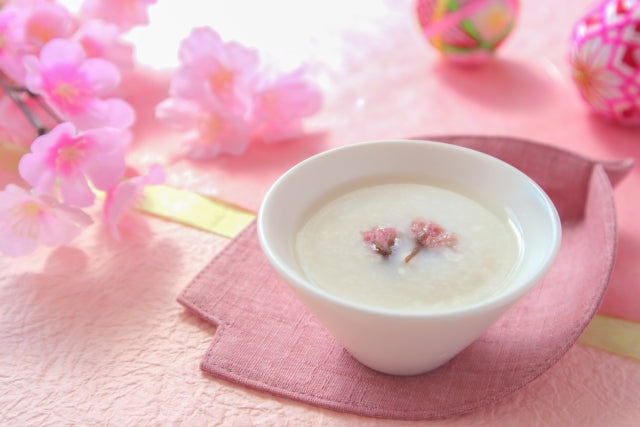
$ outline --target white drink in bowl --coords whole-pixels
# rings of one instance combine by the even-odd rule
[[[359,304],[396,311],[417,312],[439,311],[469,306],[498,294],[508,286],[510,273],[518,266],[522,251],[520,233],[508,213],[484,204],[472,195],[435,185],[406,182],[390,182],[366,185],[346,190],[318,206],[301,227],[296,237],[295,250],[302,269],[311,283],[331,294]],[[454,238],[453,243],[434,247],[420,247],[410,225],[418,219],[437,225]],[[382,254],[363,239],[363,233],[378,227],[391,227],[397,232],[390,254]],[[418,247],[414,257],[407,257]]]

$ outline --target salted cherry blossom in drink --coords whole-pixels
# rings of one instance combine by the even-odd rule
[[[520,261],[521,244],[517,228],[506,212],[484,204],[472,195],[441,187],[419,183],[395,182],[363,186],[340,194],[318,207],[298,231],[295,250],[302,269],[313,284],[332,294],[350,301],[380,308],[404,311],[435,311],[467,306],[496,295],[506,288],[510,274]]]

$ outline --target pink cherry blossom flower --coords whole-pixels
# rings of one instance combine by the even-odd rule
[[[35,250],[39,242],[52,247],[65,245],[79,235],[83,228],[93,223],[89,216],[79,209],[61,204],[51,197],[47,196],[36,196],[13,184],[9,184],[0,194],[0,252],[10,256],[20,256],[28,254]]]
[[[249,144],[250,130],[247,123],[243,118],[225,110],[223,106],[213,103],[205,108],[195,103],[175,98],[169,98],[156,106],[156,116],[159,121],[176,130],[188,132],[184,142],[187,148],[187,156],[196,159],[209,159],[224,153],[238,156],[245,152]]]
[[[386,257],[392,254],[392,247],[396,244],[397,233],[394,227],[375,227],[362,233],[361,232],[365,244],[370,247],[373,251]]]
[[[78,133],[71,123],[66,122],[57,126],[47,133],[35,139],[31,146],[31,152],[22,157],[19,164],[20,175],[40,194],[51,194],[58,182],[63,201],[73,206],[82,207],[90,206],[95,201],[95,196],[88,184],[87,177],[99,190],[108,190],[120,180],[125,170],[125,133],[114,128],[100,128]]]
[[[103,211],[104,218],[111,234],[116,240],[120,240],[120,233],[118,227],[120,219],[127,209],[137,203],[142,195],[144,188],[150,185],[157,185],[163,183],[165,179],[164,171],[160,165],[155,164],[151,166],[147,175],[137,176],[121,182],[108,191],[104,204]]]
[[[120,38],[121,30],[114,24],[98,20],[89,20],[84,22],[71,37],[71,39],[81,44],[88,58],[102,58],[110,61],[120,69],[132,69],[134,62],[134,50],[133,45]]]
[[[22,55],[26,48],[24,44],[22,14],[15,7],[5,6],[0,9],[0,69],[8,76],[20,84],[23,82],[25,72],[22,63]]]
[[[73,30],[74,24],[71,14],[65,7],[54,1],[41,0],[32,2],[28,5],[22,7],[26,15],[24,22],[24,40],[29,47],[30,52],[36,52],[49,41],[58,38],[65,38],[69,36]]]
[[[419,252],[422,247],[429,249],[444,247],[453,248],[457,242],[457,237],[454,233],[447,232],[437,223],[430,221],[428,222],[422,219],[417,219],[411,222],[410,229],[415,238],[416,244],[412,252],[405,258],[404,262],[407,263]]]
[[[445,246],[452,247],[458,241],[454,234],[446,232],[439,224],[431,221],[428,222],[421,219],[412,221],[410,229],[415,238],[418,243],[427,248],[435,248],[441,246]]]
[[[186,39],[181,43],[179,54],[181,62],[181,67],[175,75],[172,82],[170,90],[171,96],[192,100],[202,103],[208,103],[212,101],[202,99],[208,97],[224,104],[236,114],[243,114],[247,112],[257,75],[259,62],[257,52],[234,42],[225,43],[215,31],[208,27],[200,27],[194,29]]]
[[[128,30],[136,26],[149,24],[148,8],[158,0],[85,0],[81,8],[81,14],[86,17],[98,19],[115,24],[123,31]]]
[[[170,97],[156,107],[156,117],[162,122],[175,129],[189,133],[186,141],[189,157],[207,159],[224,153],[238,155],[244,153],[252,140],[260,139],[267,142],[277,141],[299,135],[302,131],[302,120],[320,109],[321,97],[319,91],[312,85],[304,80],[303,69],[271,78],[264,77],[257,52],[234,42],[224,42],[215,31],[207,27],[201,27],[193,30],[181,44],[179,54],[181,65],[171,81]]]
[[[102,125],[104,127],[111,127],[126,130],[132,126],[136,119],[136,112],[132,106],[127,102],[120,98],[108,98],[101,101],[104,108],[104,115],[101,119]]]
[[[253,114],[254,137],[265,142],[273,142],[294,137],[303,132],[302,123],[303,118],[314,114],[321,108],[322,98],[318,88],[304,80],[304,70],[300,69],[291,73],[282,75],[271,81],[263,81],[254,97]]]
[[[42,95],[50,107],[55,110],[62,120],[69,120],[82,129],[104,126],[109,107],[101,98],[115,89],[120,81],[120,74],[117,68],[109,61],[99,58],[86,58],[85,52],[79,43],[61,39],[54,39],[43,46],[39,58],[31,55],[25,57],[24,61],[27,71],[25,82],[27,87],[31,92]]]

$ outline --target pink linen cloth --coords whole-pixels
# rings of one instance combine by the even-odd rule
[[[517,167],[537,181],[554,201],[563,221],[563,239],[558,259],[550,271],[538,285],[480,338],[447,364],[433,372],[411,377],[398,377],[382,374],[365,367],[351,357],[302,305],[270,266],[260,249],[254,223],[235,239],[204,268],[177,298],[182,304],[217,326],[213,342],[201,362],[201,368],[211,375],[253,388],[326,408],[368,416],[403,419],[436,419],[463,413],[494,403],[527,384],[551,367],[576,341],[599,307],[610,276],[615,250],[616,226],[611,184],[617,183],[631,167],[630,162],[600,163],[561,149],[520,139],[502,137],[445,136],[428,138],[470,147],[498,157]]]

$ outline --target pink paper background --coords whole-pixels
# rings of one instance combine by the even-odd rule
[[[326,94],[324,110],[309,123],[310,137],[276,146],[255,147],[244,157],[197,164],[177,159],[167,166],[169,183],[256,208],[270,183],[290,165],[322,149],[358,141],[430,134],[488,134],[520,136],[557,145],[600,159],[640,158],[640,129],[612,125],[591,115],[569,78],[566,50],[572,24],[589,7],[589,1],[523,1],[519,25],[501,50],[498,61],[477,69],[461,69],[444,64],[420,36],[411,13],[412,1],[329,1],[316,4],[280,0],[271,2],[190,2],[158,2],[158,7],[175,8],[172,21],[158,21],[136,35],[143,56],[155,51],[167,57],[175,56],[159,36],[180,41],[180,29],[190,24],[210,24],[226,36],[263,49],[277,58],[313,59],[312,69]],[[15,260],[0,256],[0,423],[6,425],[168,425],[388,425],[389,421],[347,415],[248,390],[201,374],[198,365],[216,330],[185,311],[174,298],[228,240],[187,227],[134,214],[124,222],[124,241],[116,245],[101,225],[92,228],[70,246],[53,250],[42,248],[31,257]],[[459,418],[410,425],[636,425],[640,415],[640,363],[577,344],[549,372],[499,404]],[[640,173],[637,167],[615,189],[619,223],[618,257],[602,312],[640,321],[640,263]],[[159,128],[153,120],[152,106],[166,96],[169,71],[147,70],[129,79],[129,98],[140,110],[131,163],[140,167],[159,160],[165,164],[177,151],[178,136]],[[0,171],[0,188],[16,176]]]

